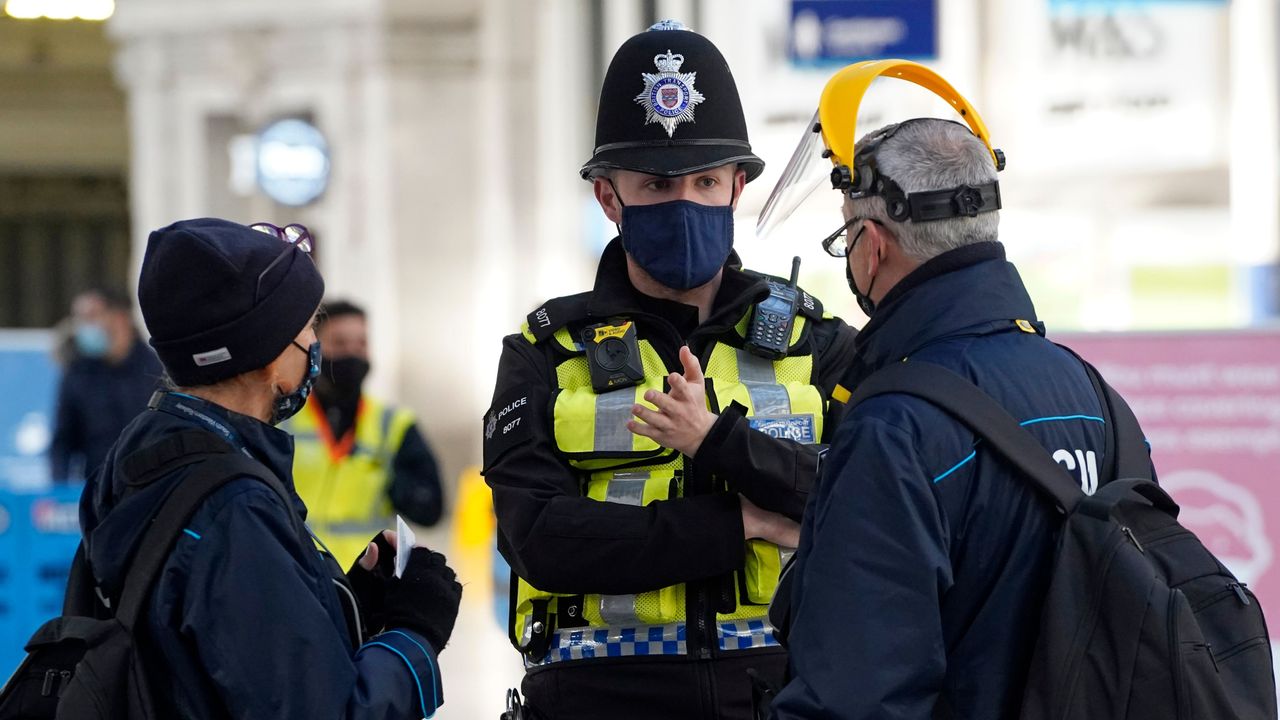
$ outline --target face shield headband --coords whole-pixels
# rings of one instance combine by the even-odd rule
[[[843,165],[833,168],[830,177],[832,187],[845,193],[852,199],[880,196],[884,199],[888,217],[897,222],[911,221],[918,223],[961,217],[975,217],[979,214],[1001,209],[1001,199],[998,181],[976,186],[964,185],[947,189],[906,193],[896,181],[879,170],[876,158],[877,151],[903,127],[911,123],[933,121],[928,119],[914,119],[890,126],[879,134],[865,140],[855,155],[852,171]]]

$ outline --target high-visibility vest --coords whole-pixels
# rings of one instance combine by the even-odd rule
[[[354,428],[343,438],[334,438],[324,411],[314,393],[301,411],[283,427],[296,438],[293,471],[296,490],[308,508],[307,523],[343,567],[348,568],[365,548],[376,533],[389,527],[393,512],[388,496],[394,459],[414,418],[410,411],[391,407],[367,396],[360,398]]]
[[[552,410],[555,445],[581,477],[586,498],[639,506],[684,495],[683,456],[627,429],[633,404],[642,404],[646,390],[662,391],[668,370],[649,340],[639,339],[645,377],[640,385],[599,394],[593,391],[585,352],[566,327],[541,342],[555,344],[557,386]],[[560,595],[539,590],[515,576],[509,629],[511,640],[531,664],[591,658],[642,655],[685,655],[686,586],[682,584],[631,595]],[[797,349],[807,332],[808,317],[797,316],[789,343],[796,353],[771,362],[719,340],[703,353],[704,375],[712,382],[707,402],[714,413],[735,401],[746,407],[748,422],[759,431],[805,443],[820,442],[827,400],[815,384],[813,355],[806,349]],[[715,632],[720,650],[729,651],[777,645],[766,615],[783,566],[780,547],[759,539],[746,541],[746,561],[734,577],[736,608],[717,615]],[[744,338],[751,314],[749,309],[735,329]],[[530,344],[539,342],[526,323],[521,333]]]

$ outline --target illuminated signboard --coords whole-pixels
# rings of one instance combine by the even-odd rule
[[[322,133],[308,122],[298,119],[284,119],[271,124],[260,132],[257,139],[256,174],[258,185],[265,194],[281,204],[295,207],[308,205],[323,195],[329,181],[330,163],[328,145]]]

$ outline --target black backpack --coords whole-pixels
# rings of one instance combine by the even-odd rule
[[[1141,429],[1126,402],[1081,359],[1101,399],[1108,431],[1102,478],[1114,478],[1089,496],[1061,465],[991,397],[964,378],[940,366],[921,362],[896,363],[873,374],[854,391],[849,406],[878,394],[903,393],[927,400],[962,422],[1054,503],[1063,516],[1053,567],[1020,714],[1023,720],[1276,720],[1276,692],[1269,638],[1259,601],[1177,519],[1179,506],[1152,480],[1150,458]]]
[[[49,620],[36,631],[24,648],[29,653],[0,692],[0,720],[127,719],[158,717],[149,677],[158,672],[145,647],[139,645],[133,631],[144,618],[144,607],[174,542],[203,500],[230,481],[251,476],[270,486],[290,508],[288,496],[280,482],[263,464],[243,455],[205,431],[189,431],[174,435],[127,457],[121,466],[131,488],[142,486],[180,467],[192,466],[189,476],[175,485],[151,521],[130,563],[114,615],[96,597],[93,578],[84,556],[83,542],[72,563],[62,616]]]

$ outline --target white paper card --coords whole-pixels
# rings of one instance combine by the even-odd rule
[[[410,553],[416,542],[415,534],[401,516],[396,515],[396,532],[397,542],[394,571],[394,576],[399,579],[402,575],[409,559]]]

